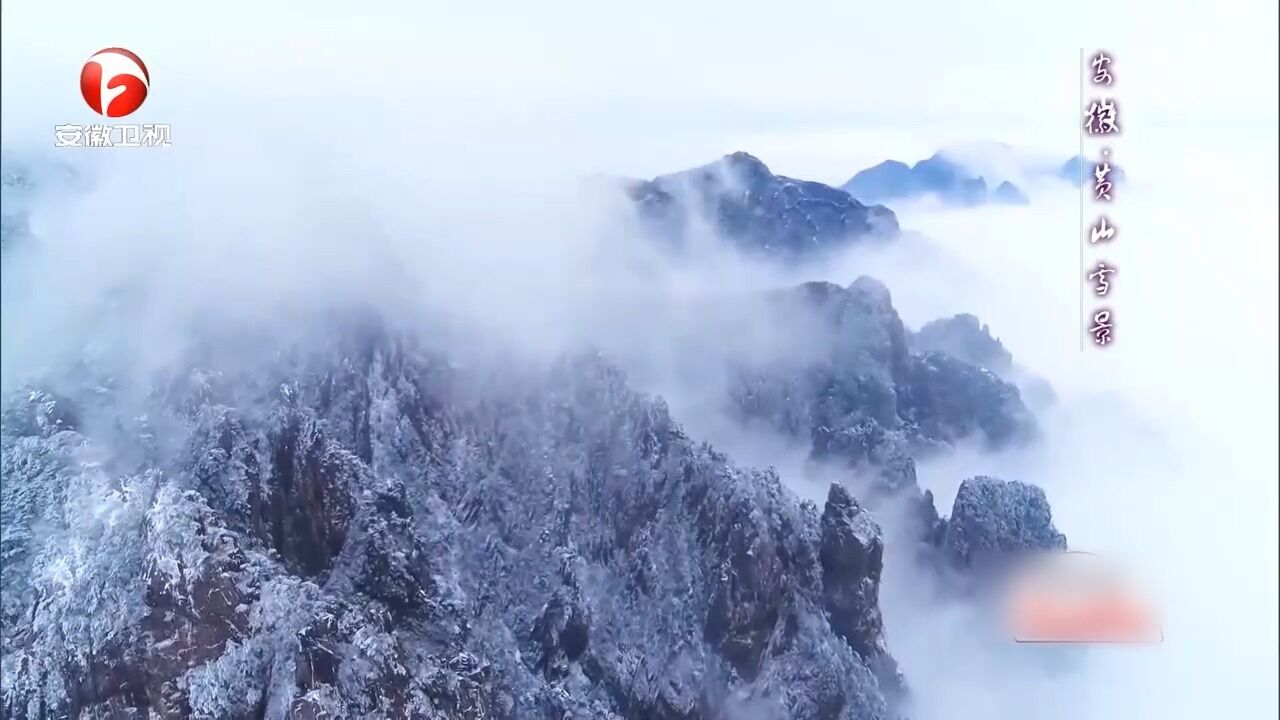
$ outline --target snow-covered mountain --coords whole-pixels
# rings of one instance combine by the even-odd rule
[[[1020,205],[1030,202],[1026,192],[1046,180],[1063,181],[1079,185],[1083,159],[1077,156],[1064,162],[1051,160],[998,142],[974,142],[950,145],[911,165],[891,159],[858,172],[840,188],[862,202],[885,202],[931,197],[949,205],[972,206],[990,203]],[[1113,181],[1124,180],[1123,172],[1116,166],[1111,177]],[[1092,175],[1092,162],[1088,162],[1084,176]]]
[[[843,248],[850,242],[890,238],[899,231],[897,220],[892,212],[880,205],[864,205],[847,193],[823,184],[774,175],[762,161],[746,152],[737,152],[701,167],[630,184],[627,191],[636,202],[645,220],[668,242],[679,245],[689,241],[689,235],[701,232],[729,240],[738,248],[754,254],[792,259]]]
[[[689,434],[661,398],[633,387],[616,358],[575,350],[547,363],[468,351],[406,319],[354,306],[307,317],[321,332],[267,335],[234,348],[219,334],[138,375],[119,376],[79,358],[65,371],[33,376],[3,399],[0,518],[3,715],[15,718],[548,718],[875,720],[909,715],[912,681],[899,670],[881,616],[879,593],[886,542],[911,543],[925,560],[963,575],[1024,552],[1064,547],[1043,493],[1025,484],[978,477],[966,483],[946,519],[916,482],[914,461],[971,441],[994,449],[1030,441],[1038,430],[1017,386],[973,358],[908,333],[882,283],[860,277],[847,286],[813,282],[768,293],[749,322],[760,332],[790,331],[810,351],[782,357],[726,356],[726,414],[807,446],[810,458],[844,470],[821,505],[799,499],[774,470],[745,467]],[[774,176],[751,156],[733,155],[717,164],[638,185],[632,197],[664,218],[693,201],[713,210],[730,244],[793,253],[871,237],[894,217],[825,186]],[[880,513],[896,503],[911,507],[909,527],[890,535]]]

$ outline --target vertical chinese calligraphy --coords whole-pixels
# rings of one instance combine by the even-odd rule
[[[1100,215],[1096,223],[1090,228],[1090,244],[1096,244],[1102,242],[1108,242],[1116,235],[1117,231],[1114,225],[1110,224],[1109,219],[1106,215]]]
[[[1092,326],[1088,329],[1093,338],[1096,345],[1105,346],[1112,341],[1111,335],[1114,325],[1111,319],[1111,311],[1105,308],[1101,308],[1093,314]]]
[[[1111,178],[1111,167],[1107,160],[1110,154],[1109,149],[1102,149],[1102,160],[1095,164],[1093,173],[1094,185],[1094,200],[1110,202],[1112,185]]]
[[[1100,261],[1094,267],[1091,273],[1087,276],[1089,280],[1093,281],[1095,294],[1099,296],[1106,296],[1110,290],[1110,285],[1107,279],[1108,275],[1115,274],[1116,270],[1105,263]]]
[[[1111,86],[1113,79],[1109,67],[1112,61],[1111,57],[1104,51],[1094,55],[1089,64],[1095,73],[1091,82],[1095,85]]]
[[[1085,182],[1083,151],[1086,136],[1100,138],[1119,135],[1121,131],[1120,106],[1112,95],[1101,95],[1086,102],[1080,133],[1082,171],[1081,184],[1081,214],[1085,213],[1085,193],[1089,192],[1093,204],[1112,203],[1116,192],[1115,184],[1118,174],[1112,164],[1112,151],[1110,147],[1100,147],[1098,159],[1094,162],[1090,182]],[[1097,348],[1108,346],[1115,338],[1115,311],[1109,307],[1097,307],[1087,314],[1083,289],[1081,295],[1081,315],[1084,332]],[[1116,79],[1113,67],[1114,59],[1108,51],[1098,51],[1088,58],[1082,72],[1097,93],[1111,89]],[[1085,283],[1091,288],[1094,298],[1110,297],[1117,270],[1115,266],[1101,259],[1092,259],[1083,274]],[[1093,219],[1086,234],[1087,241],[1080,254],[1084,263],[1084,249],[1114,242],[1118,237],[1118,229],[1107,214],[1098,214]],[[1081,99],[1083,103],[1084,94],[1082,81]]]
[[[1109,97],[1104,97],[1092,101],[1088,110],[1085,115],[1084,129],[1091,135],[1108,135],[1120,133],[1119,116],[1119,109],[1114,99]]]

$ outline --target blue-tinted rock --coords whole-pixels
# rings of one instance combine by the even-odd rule
[[[994,373],[941,352],[913,353],[908,346],[907,335],[884,284],[864,276],[846,288],[832,283],[810,283],[772,295],[776,314],[767,319],[787,329],[808,328],[795,342],[822,351],[807,353],[802,359],[739,366],[730,393],[735,411],[748,421],[765,423],[792,437],[808,441],[812,457],[873,470],[874,485],[863,490],[869,503],[879,494],[918,493],[913,454],[939,450],[972,437],[988,448],[1000,448],[1035,437],[1036,421],[1022,401],[1018,388]],[[967,320],[932,328],[925,338],[950,340],[953,333],[972,343]]]
[[[943,552],[956,565],[967,568],[988,567],[1029,552],[1066,549],[1066,538],[1054,527],[1050,506],[1042,489],[1026,483],[980,476],[963,481],[959,489],[950,516],[946,521],[941,540]]]
[[[913,349],[923,352],[943,352],[972,365],[985,368],[1002,375],[1012,370],[1012,356],[997,338],[992,337],[988,326],[981,323],[975,315],[962,313],[949,318],[935,320],[926,324],[910,337]]]
[[[971,206],[982,204],[988,200],[987,186],[984,178],[978,177],[964,179],[960,181],[957,192],[954,197],[954,201],[962,205]]]
[[[949,204],[972,206],[993,202],[1016,204],[1026,203],[1027,199],[1020,189],[1008,181],[1002,182],[994,191],[990,190],[984,177],[974,175],[965,167],[940,152],[911,166],[895,160],[889,160],[855,174],[842,188],[863,202],[882,202],[901,199],[908,199],[931,195]]]
[[[1081,156],[1077,155],[1064,162],[1057,170],[1055,174],[1058,178],[1078,186],[1083,182],[1087,184],[1092,183],[1096,160],[1086,160]],[[1109,178],[1114,185],[1126,180],[1126,176],[1122,167],[1112,162]]]
[[[774,175],[758,158],[739,151],[706,166],[630,184],[628,191],[646,221],[663,242],[682,245],[688,233],[695,231],[697,219],[707,222],[716,233],[746,252],[793,259],[833,250],[861,240],[893,237],[899,231],[896,217],[886,208],[861,204],[844,191],[819,183]]]
[[[952,191],[963,182],[971,177],[960,165],[946,158],[939,152],[929,158],[917,162],[912,168],[913,174],[920,190],[943,193]]]
[[[989,370],[1017,387],[1026,406],[1036,412],[1056,403],[1056,394],[1048,381],[1014,363],[1011,355],[998,338],[993,337],[988,326],[971,314],[963,313],[952,317],[932,321],[910,336],[912,350],[919,353],[939,351],[971,365]]]
[[[991,198],[992,202],[1004,204],[1013,204],[1022,205],[1029,204],[1029,200],[1025,194],[1015,185],[1008,181],[1003,181],[993,192]]]
[[[918,180],[911,167],[901,161],[887,160],[877,165],[863,170],[854,175],[842,188],[856,198],[866,201],[906,197],[918,192]]]
[[[1034,438],[1036,431],[1036,422],[1023,402],[1018,388],[990,371],[965,363],[944,353],[928,352],[912,357],[908,375],[898,393],[904,419],[913,425],[916,432],[921,438],[948,445],[970,437],[979,437],[988,449],[998,449]]]
[[[823,570],[824,602],[833,630],[848,641],[860,656],[869,660],[886,690],[902,690],[903,679],[885,644],[883,623],[879,607],[878,593],[883,563],[884,542],[880,527],[872,517],[842,485],[832,484],[822,514],[822,542],[820,557]]]

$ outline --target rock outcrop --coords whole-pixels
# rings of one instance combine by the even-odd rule
[[[630,184],[627,192],[637,205],[642,219],[662,242],[682,246],[699,232],[725,239],[738,248],[752,254],[793,260],[811,257],[863,240],[892,237],[899,231],[895,215],[879,205],[864,205],[843,191],[820,183],[774,175],[758,158],[740,151],[705,166]]]
[[[910,345],[917,353],[936,352],[943,353],[963,362],[992,372],[1017,386],[1026,405],[1033,410],[1045,409],[1056,401],[1056,394],[1048,381],[1014,362],[1012,356],[999,339],[993,336],[988,326],[971,314],[963,313],[951,317],[931,321],[909,336]]]
[[[945,521],[939,540],[943,553],[957,567],[968,569],[987,568],[1004,563],[1025,553],[1066,549],[1066,538],[1054,527],[1050,506],[1042,489],[1019,481],[1004,481],[994,478],[979,476],[964,481],[959,488],[950,517]]]
[[[1029,439],[1037,432],[1034,419],[1022,402],[1017,388],[990,372],[940,352],[912,353],[907,333],[892,303],[888,290],[876,280],[863,276],[846,288],[830,283],[810,283],[775,295],[775,322],[798,333],[794,343],[816,349],[802,356],[738,368],[738,382],[731,391],[735,411],[746,420],[763,423],[811,444],[812,457],[875,471],[877,488],[891,494],[906,489],[917,491],[913,458],[922,453],[937,452],[963,440],[974,439],[996,450]]]
[[[945,353],[965,363],[990,370],[1003,376],[1013,368],[1012,356],[999,340],[991,335],[989,327],[972,314],[962,313],[949,318],[939,319],[927,323],[911,336],[911,344],[914,349],[923,352],[933,351]]]

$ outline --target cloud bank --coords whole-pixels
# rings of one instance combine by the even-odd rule
[[[854,118],[857,103],[831,105],[835,74],[801,72],[813,56],[762,60],[739,49],[771,38],[758,12],[743,12],[741,35],[697,36],[714,23],[697,17],[667,52],[653,51],[646,34],[611,50],[605,32],[557,54],[520,31],[516,14],[486,35],[485,50],[467,51],[437,26],[418,64],[402,29],[379,51],[369,35],[337,54],[343,14],[326,9],[295,42],[305,68],[281,62],[280,18],[269,12],[228,51],[141,27],[121,41],[149,46],[159,80],[147,105],[148,120],[174,123],[173,151],[51,156],[74,165],[88,186],[32,198],[31,229],[39,244],[5,251],[1,355],[4,391],[46,371],[71,372],[83,356],[143,382],[208,337],[242,333],[248,358],[254,335],[295,331],[293,320],[356,302],[438,335],[459,351],[495,345],[533,363],[569,348],[595,347],[622,361],[638,385],[663,394],[692,433],[715,440],[744,462],[775,465],[798,495],[818,496],[814,469],[778,439],[748,436],[716,414],[718,356],[796,351],[787,336],[750,334],[751,292],[818,278],[844,284],[865,273],[884,280],[909,327],[959,312],[973,312],[993,327],[1018,362],[1049,378],[1061,397],[1044,418],[1045,442],[1001,457],[966,451],[920,468],[944,512],[960,479],[982,472],[1042,484],[1072,545],[1115,556],[1135,570],[1165,604],[1167,642],[1160,647],[1090,650],[1085,664],[1055,676],[1024,670],[1016,648],[990,647],[966,632],[969,609],[928,599],[908,560],[890,557],[883,600],[890,642],[919,696],[918,717],[1156,717],[1252,716],[1275,712],[1276,640],[1276,245],[1274,140],[1195,141],[1167,120],[1179,110],[1173,100],[1150,104],[1121,146],[1134,194],[1117,205],[1123,236],[1108,259],[1118,266],[1119,341],[1105,352],[1079,349],[1078,198],[1068,189],[1024,207],[948,211],[925,207],[894,207],[907,234],[887,251],[849,253],[820,268],[782,270],[743,260],[709,243],[684,263],[673,264],[642,241],[605,184],[575,180],[593,171],[647,176],[705,161],[728,149],[752,150],[785,174],[838,181],[881,152],[884,139],[928,151],[954,139],[904,119],[925,112],[905,79],[925,77],[928,63],[904,63],[903,78],[868,81],[894,97],[899,116],[823,130],[819,117]],[[54,123],[89,121],[71,82],[83,58],[103,44],[101,26],[76,25],[39,53],[8,30],[53,21],[32,7],[6,7],[5,150],[47,143]],[[1074,90],[1074,44],[1064,60],[1042,60],[1013,86],[1030,90],[1060,77],[1065,89],[1033,93],[1021,113],[1042,119]],[[968,72],[948,74],[947,96],[959,101],[986,87],[971,78],[1005,61],[975,42]],[[1127,80],[1138,100],[1159,96],[1158,56],[1138,56]],[[1199,81],[1220,80],[1206,105],[1241,108],[1245,82],[1200,72]],[[599,103],[589,91],[598,86],[631,88]],[[1075,148],[1071,118],[1060,121],[1067,154]],[[1239,65],[1256,60],[1241,42],[1231,55]],[[1274,115],[1251,115],[1251,123],[1274,130]],[[729,118],[745,106],[752,121],[733,126]],[[710,88],[698,112],[678,111]],[[223,58],[220,73],[208,72],[209,56]],[[777,119],[789,102],[805,112]],[[677,83],[678,69],[700,68]]]

